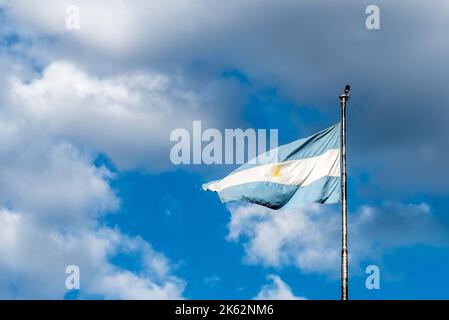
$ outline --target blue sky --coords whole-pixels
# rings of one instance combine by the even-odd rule
[[[449,43],[445,40],[448,21],[443,13],[449,6],[440,2],[345,1],[334,5],[324,1],[260,0],[217,2],[138,0],[124,4],[119,1],[40,1],[38,6],[24,0],[0,0],[0,186],[0,298],[103,299],[234,299],[275,298],[338,299],[340,295],[339,270],[340,229],[339,205],[311,206],[296,211],[281,210],[274,212],[259,206],[243,204],[223,205],[215,194],[201,190],[202,184],[230,173],[237,165],[173,165],[170,160],[170,133],[176,128],[192,129],[192,121],[201,120],[204,128],[279,129],[279,144],[289,143],[340,121],[339,94],[348,81],[353,89],[348,108],[348,173],[350,276],[350,297],[356,299],[448,299],[449,240],[447,146],[449,142],[447,94]],[[380,267],[381,290],[366,290],[364,268],[374,264]],[[367,30],[365,7],[373,3],[380,7],[381,30]],[[67,290],[65,266],[76,264],[81,270],[81,289]],[[79,9],[79,29],[66,26],[69,4]]]

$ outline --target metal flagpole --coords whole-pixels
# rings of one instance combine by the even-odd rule
[[[341,180],[342,202],[341,210],[342,212],[342,239],[341,262],[341,300],[348,300],[348,261],[347,238],[347,189],[346,184],[347,180],[346,169],[346,104],[349,99],[350,90],[350,86],[346,84],[344,91],[340,96],[341,104],[341,117],[342,115],[341,124]]]

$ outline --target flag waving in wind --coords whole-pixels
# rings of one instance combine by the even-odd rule
[[[274,209],[285,207],[298,208],[310,203],[336,203],[340,201],[341,194],[340,173],[340,137],[341,125],[338,123],[333,126],[310,136],[279,147],[264,154],[243,165],[221,180],[203,185],[203,189],[217,192],[222,202],[237,201],[245,201],[265,206]]]

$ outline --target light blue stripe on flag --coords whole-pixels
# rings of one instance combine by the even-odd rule
[[[340,202],[340,122],[311,136],[291,143],[270,151],[243,165],[223,179],[205,184],[203,189],[217,192],[222,202],[237,201],[245,201],[262,205],[274,209],[285,207],[297,208],[313,202],[325,204]]]

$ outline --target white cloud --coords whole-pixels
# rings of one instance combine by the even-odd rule
[[[341,234],[341,222],[339,212],[326,206],[313,205],[301,210],[284,210],[274,211],[255,205],[245,205],[243,206],[230,206],[231,218],[229,228],[228,240],[243,243],[245,250],[245,262],[252,264],[261,264],[267,267],[280,268],[287,265],[293,265],[306,273],[315,272],[328,274],[334,276],[338,274],[340,266]],[[388,203],[378,207],[363,206],[348,217],[350,266],[355,271],[360,271],[360,262],[366,259],[377,259],[386,252],[395,248],[411,246],[416,244],[433,245],[448,245],[449,241],[446,229],[431,215],[430,208],[427,204],[400,204]]]
[[[92,152],[107,154],[120,169],[142,168],[153,172],[172,166],[168,157],[171,144],[169,138],[171,130],[179,127],[188,129],[192,127],[192,120],[198,117],[205,123],[213,122],[213,116],[204,111],[202,103],[206,104],[205,100],[182,86],[181,80],[156,73],[133,73],[101,79],[89,75],[74,65],[66,62],[54,62],[46,68],[41,77],[28,81],[13,77],[10,83],[7,116],[15,121],[27,126],[27,130],[33,130],[40,136],[69,141]]]
[[[294,295],[291,289],[279,276],[275,275],[269,275],[267,278],[271,283],[267,285],[264,285],[254,299],[259,300],[305,300],[305,297],[299,297]]]
[[[246,206],[230,206],[231,216],[228,239],[234,241],[242,240],[245,244],[246,258],[247,263],[260,263],[266,266],[280,267],[287,264],[294,264],[306,271],[326,271],[334,268],[333,264],[338,258],[338,242],[336,237],[339,229],[338,216],[321,214],[319,206],[313,206],[306,210],[290,211],[284,210],[274,211],[254,205]]]
[[[154,251],[150,244],[139,238],[126,236],[120,230],[105,226],[102,217],[119,209],[120,201],[110,184],[115,175],[105,167],[95,165],[94,160],[97,153],[110,150],[96,150],[102,143],[107,144],[108,134],[114,135],[111,126],[114,122],[121,126],[120,118],[131,127],[139,125],[133,121],[141,111],[136,101],[140,99],[140,89],[144,90],[138,76],[127,78],[127,87],[118,80],[97,80],[80,71],[73,64],[55,63],[45,70],[41,78],[25,81],[22,75],[30,74],[14,67],[4,69],[1,81],[10,85],[3,86],[0,124],[0,183],[3,190],[0,195],[0,298],[63,298],[65,293],[66,267],[73,264],[80,267],[81,277],[80,298],[141,299],[175,299],[182,298],[185,282],[174,275],[170,261],[161,253]],[[117,265],[114,258],[126,255],[135,263],[131,271],[124,265]],[[157,91],[164,82],[156,77],[144,81],[146,86]],[[130,139],[138,136],[132,129],[126,133]],[[123,141],[118,141],[117,148],[123,145]]]
[[[177,299],[182,297],[184,282],[171,275],[169,263],[163,255],[153,251],[149,244],[138,238],[129,238],[118,231],[106,227],[86,228],[74,228],[70,226],[65,230],[37,223],[27,215],[3,209],[0,212],[0,268],[2,276],[0,278],[0,297],[5,298],[45,298],[49,299],[62,298],[67,291],[65,287],[65,268],[69,265],[76,265],[80,267],[81,298],[100,297],[111,299]],[[141,273],[134,273],[114,265],[109,260],[118,254],[127,254],[141,262]],[[154,265],[163,265],[163,268],[155,268]]]
[[[135,0],[131,3],[127,3],[120,0],[99,1],[81,0],[60,0],[54,1],[44,0],[31,11],[29,1],[25,0],[10,1],[4,0],[0,2],[8,11],[8,16],[20,27],[22,32],[26,34],[46,34],[62,36],[70,39],[72,37],[89,47],[115,54],[127,54],[141,47],[142,42],[157,47],[159,42],[163,41],[167,37],[171,38],[182,31],[195,25],[200,26],[201,21],[191,20],[190,15],[205,11],[197,1],[174,0],[169,3],[162,1],[153,1]],[[66,8],[71,5],[76,5],[80,10],[80,29],[75,31],[67,30],[65,21],[67,17]]]
[[[17,144],[15,149],[0,154],[0,160],[2,164],[0,171],[0,182],[4,189],[0,196],[2,203],[10,204],[13,209],[29,214],[41,223],[51,223],[60,226],[65,224],[74,226],[80,224],[89,223],[91,219],[105,213],[115,211],[119,205],[119,201],[109,186],[109,180],[113,177],[111,172],[104,167],[95,167],[90,164],[91,159],[81,155],[73,146],[66,143],[62,144],[50,145],[44,141],[27,144],[31,141],[27,139]]]
[[[181,281],[166,281],[162,286],[154,283],[140,276],[138,276],[128,271],[123,271],[121,272],[106,276],[100,279],[101,281],[95,289],[108,299],[121,299],[144,300],[157,300],[182,299],[182,294],[183,286]]]

